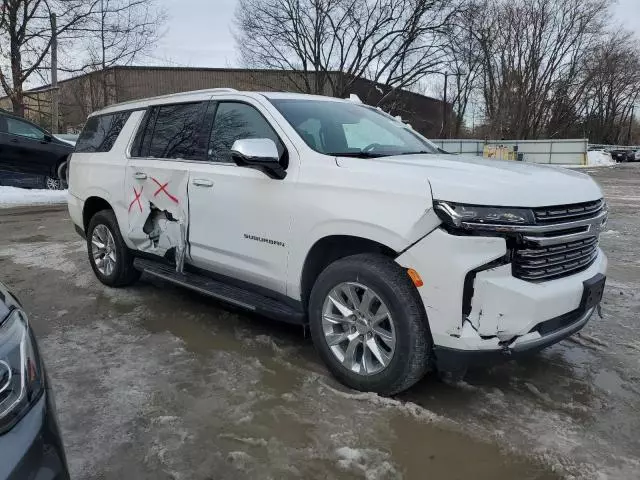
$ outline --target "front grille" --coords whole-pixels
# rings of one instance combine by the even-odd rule
[[[565,223],[594,217],[602,211],[605,205],[604,201],[601,198],[600,200],[577,204],[538,208],[533,210],[537,224],[541,224],[545,225],[559,223]]]
[[[594,236],[582,240],[557,244],[545,247],[531,246],[515,249],[513,259],[513,275],[518,278],[530,281],[538,281],[555,279],[574,274],[587,268],[596,260],[598,253],[598,238]]]

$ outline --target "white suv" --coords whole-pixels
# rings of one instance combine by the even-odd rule
[[[600,188],[588,176],[563,169],[447,155],[406,125],[373,107],[327,97],[214,89],[180,94],[112,106],[90,116],[70,162],[69,213],[80,234],[86,236],[91,266],[102,283],[120,288],[138,280],[141,271],[266,316],[308,326],[320,355],[336,378],[356,389],[392,394],[412,386],[431,368],[454,372],[545,348],[583,328],[602,298],[607,260],[597,244],[607,213]]]

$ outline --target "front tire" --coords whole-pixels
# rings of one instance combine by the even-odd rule
[[[61,190],[63,189],[63,185],[61,180],[57,178],[49,176],[44,176],[42,180],[42,188],[48,190]]]
[[[141,273],[133,267],[134,257],[124,242],[114,212],[110,210],[103,210],[96,213],[91,219],[86,234],[89,260],[96,277],[104,284],[111,287],[124,287],[133,284],[140,278]]]
[[[330,265],[319,276],[312,290],[309,306],[310,331],[316,349],[332,374],[345,385],[360,391],[371,391],[385,395],[392,395],[405,390],[420,380],[427,371],[432,351],[432,343],[425,311],[417,291],[404,269],[391,259],[379,254],[360,254],[341,259]]]

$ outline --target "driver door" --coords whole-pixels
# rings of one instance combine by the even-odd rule
[[[208,111],[210,137],[205,161],[190,163],[189,201],[190,213],[189,241],[191,262],[199,267],[280,293],[285,293],[287,262],[291,239],[292,209],[293,191],[296,187],[297,154],[268,112],[252,99],[229,99],[211,102]],[[276,143],[281,158],[288,158],[289,164],[286,177],[282,180],[273,179],[259,171],[238,166],[232,161],[230,149],[236,139],[269,137]]]

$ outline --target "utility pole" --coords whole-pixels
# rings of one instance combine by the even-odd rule
[[[447,71],[443,72],[434,72],[444,75],[444,90],[442,108],[442,126],[440,136],[442,138],[449,138],[448,123],[448,111],[447,107],[448,87],[448,79],[449,75],[453,75],[457,77],[463,76],[465,74],[459,71],[455,73],[450,73]]]
[[[632,105],[629,123],[628,134],[628,140],[627,145],[630,146],[632,141],[632,128],[633,124],[635,107],[635,103]]]
[[[57,21],[56,14],[52,13],[50,17],[52,33],[51,48],[51,129],[53,134],[58,133],[59,121],[59,96],[57,76],[57,50],[58,46],[57,37]]]
[[[449,73],[444,71],[444,91],[443,100],[442,123],[442,138],[448,138],[447,125],[447,99],[448,81],[448,77]]]

